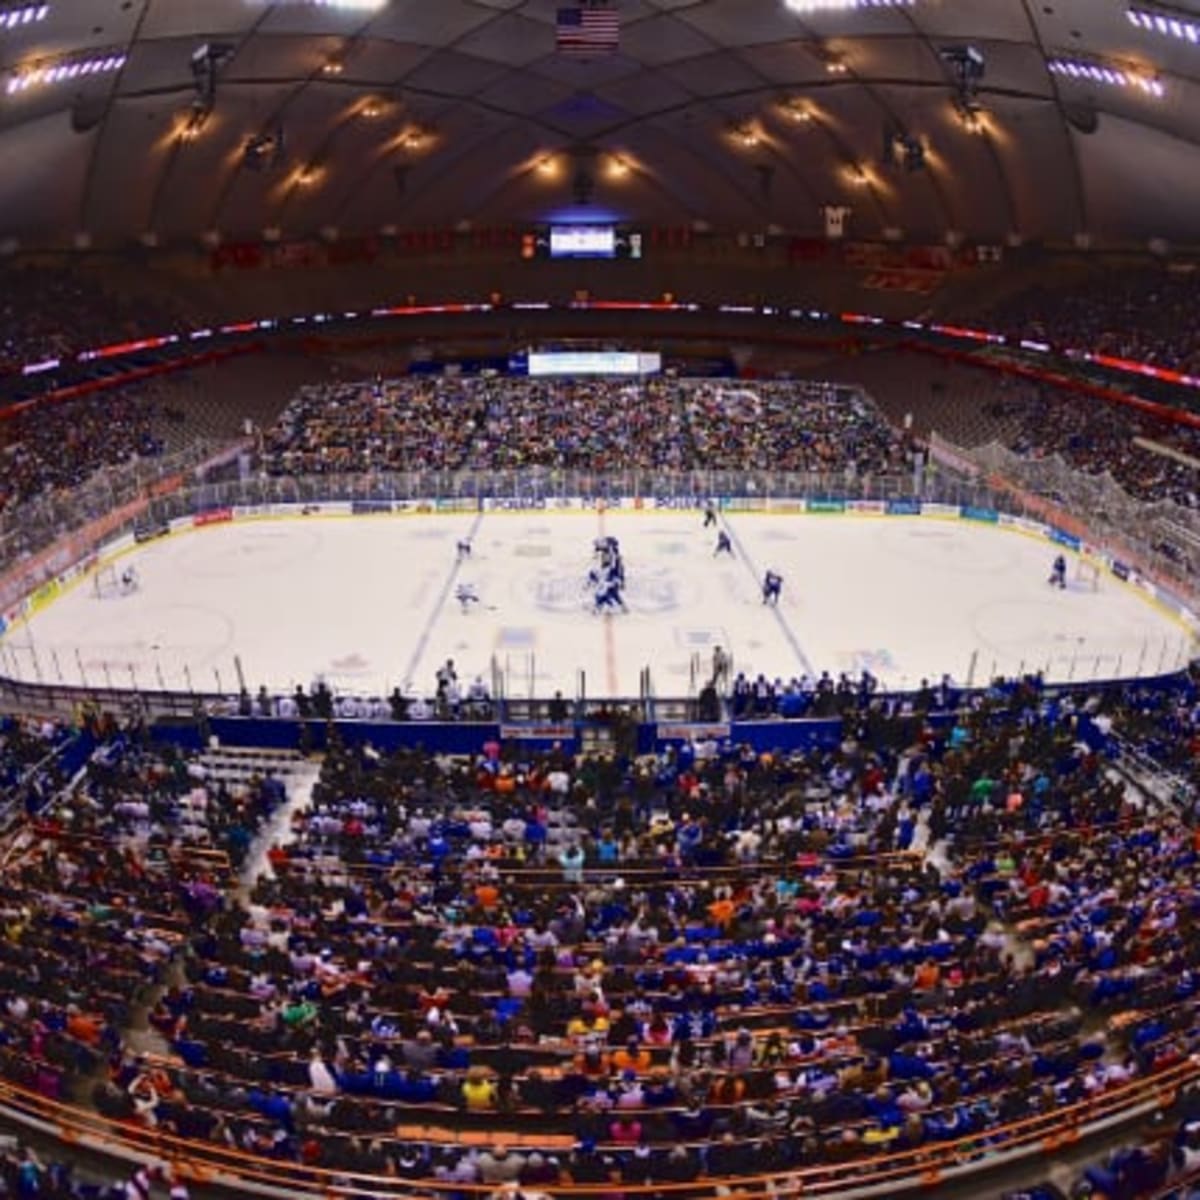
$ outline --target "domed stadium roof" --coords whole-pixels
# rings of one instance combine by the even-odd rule
[[[635,222],[822,235],[825,206],[844,207],[854,237],[1070,239],[1088,234],[1098,242],[1200,241],[1200,57],[1198,0],[1180,0],[1135,22],[1125,0],[626,0],[615,0],[618,43],[565,54],[558,38],[594,20],[554,0],[0,0],[0,239],[17,238],[23,247],[67,244],[82,231],[96,243],[280,235],[543,221],[572,212]]]

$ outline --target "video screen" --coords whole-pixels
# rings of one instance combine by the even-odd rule
[[[589,258],[610,259],[617,256],[617,236],[615,228],[610,226],[573,226],[552,226],[550,230],[549,253],[551,258]]]
[[[642,376],[659,373],[662,368],[662,356],[658,353],[647,353],[612,351],[559,351],[555,352],[533,352],[528,355],[528,375],[533,376]]]

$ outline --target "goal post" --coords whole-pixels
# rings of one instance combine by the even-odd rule
[[[102,599],[127,595],[137,589],[136,575],[132,567],[119,568],[111,564],[101,564],[92,573],[91,591],[94,597]]]
[[[1076,556],[1073,578],[1074,583],[1082,590],[1099,591],[1102,569],[1100,561],[1089,556],[1083,554]]]
[[[101,564],[92,572],[92,593],[94,597],[103,599],[119,594],[120,589],[118,573],[115,567],[110,564]]]

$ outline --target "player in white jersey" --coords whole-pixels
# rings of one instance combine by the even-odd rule
[[[457,585],[455,597],[459,604],[463,613],[467,613],[472,605],[480,603],[480,599],[475,584],[464,582]]]
[[[456,544],[456,551],[458,562],[471,557],[472,551],[472,545],[470,539],[459,539]]]

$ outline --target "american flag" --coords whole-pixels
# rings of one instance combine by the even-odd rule
[[[557,9],[556,21],[557,48],[560,54],[576,57],[593,57],[614,53],[618,50],[620,25],[618,10],[607,6],[575,6]]]

